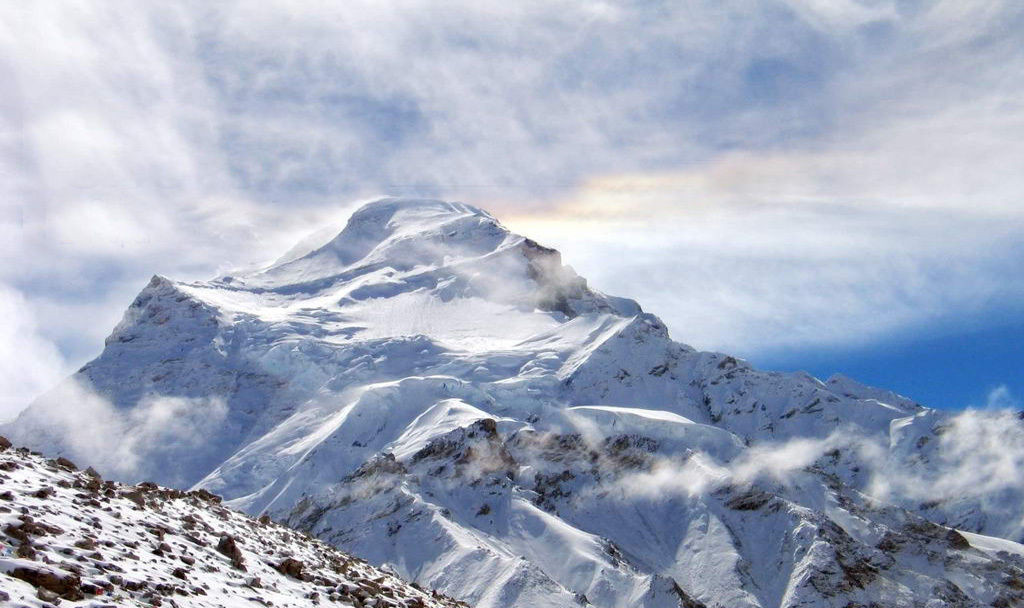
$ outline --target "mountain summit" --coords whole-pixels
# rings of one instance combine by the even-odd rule
[[[2,431],[19,442],[103,466],[107,475],[213,491],[252,515],[265,513],[409,578],[481,607],[600,607],[1011,606],[1024,603],[1024,515],[1019,484],[966,487],[961,463],[977,433],[955,415],[928,409],[906,398],[838,376],[822,382],[806,374],[762,373],[735,357],[698,351],[672,340],[664,324],[633,301],[596,292],[550,249],[509,231],[487,212],[459,202],[386,198],[364,205],[330,241],[297,247],[266,269],[192,284],[154,277],[133,302],[97,357]],[[1020,429],[1019,419],[1000,420],[1003,428]]]
[[[402,296],[414,291],[433,290],[447,299],[472,297],[526,309],[534,308],[574,316],[587,312],[604,311],[635,315],[640,308],[631,301],[609,298],[588,290],[586,281],[562,264],[559,253],[509,231],[487,212],[469,205],[425,199],[384,198],[367,204],[352,215],[343,231],[325,244],[308,250],[296,249],[266,269],[238,277],[223,277],[216,283],[258,291],[313,294],[329,290],[347,295],[351,301]],[[348,287],[343,291],[336,290],[341,284]]]

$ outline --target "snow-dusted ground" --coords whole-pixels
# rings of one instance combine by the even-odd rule
[[[221,505],[218,498],[201,492],[183,492],[151,485],[127,486],[103,480],[91,472],[81,472],[69,461],[49,461],[28,451],[0,448],[0,603],[16,606],[77,605],[236,607],[334,605],[421,608],[459,605],[455,601],[415,588],[393,576],[307,536],[266,520],[258,521]]]
[[[99,464],[113,476],[209,489],[250,514],[266,513],[418,582],[481,606],[800,606],[1020,606],[1024,581],[1017,543],[1024,530],[1021,483],[963,469],[985,424],[924,408],[908,399],[837,376],[823,382],[807,375],[761,372],[727,355],[700,352],[671,340],[664,325],[634,302],[595,292],[552,251],[504,229],[491,215],[465,204],[384,198],[357,211],[342,232],[327,242],[299,247],[265,270],[193,284],[153,277],[112,333],[102,354],[4,430],[21,442]],[[999,422],[1010,433],[1021,433],[1018,418]],[[1006,448],[1024,457],[1024,442]]]

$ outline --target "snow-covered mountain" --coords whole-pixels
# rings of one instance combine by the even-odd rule
[[[762,372],[731,356],[697,351],[671,339],[664,324],[633,301],[596,292],[551,250],[510,232],[481,209],[458,203],[388,198],[365,205],[330,241],[297,247],[267,269],[193,284],[154,277],[131,305],[100,355],[2,431],[44,452],[97,462],[110,476],[211,490],[251,515],[265,513],[417,582],[484,608],[593,605],[602,607],[951,606],[1024,604],[1024,512],[1024,485],[1004,473],[1024,458],[1024,431],[1017,416],[943,413],[840,376],[822,382],[808,375]]]
[[[22,448],[15,450],[0,436],[0,604],[23,607],[70,606],[145,606],[246,607],[256,605],[303,608],[314,605],[373,606],[384,608],[458,608],[466,605],[415,587],[319,541],[263,518],[258,521],[221,506],[219,498],[202,490],[189,492],[146,484],[127,486],[102,479],[92,468],[81,471],[68,459],[47,460]]]

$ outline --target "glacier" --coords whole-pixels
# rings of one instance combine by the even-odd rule
[[[1012,415],[980,423],[838,375],[823,381],[804,373],[765,372],[727,354],[699,351],[673,340],[664,323],[632,300],[603,294],[564,264],[558,252],[508,230],[492,215],[471,205],[426,199],[383,198],[364,205],[333,238],[302,243],[266,268],[191,283],[155,276],[131,304],[98,356],[0,430],[19,444],[98,465],[105,475],[215,492],[239,510],[271,516],[407,578],[480,607],[601,607],[1024,606],[1024,486],[1019,482],[980,484],[964,466],[973,441],[997,424],[1013,464],[1024,455],[1020,417]]]

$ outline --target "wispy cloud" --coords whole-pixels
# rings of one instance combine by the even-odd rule
[[[990,410],[1007,410],[1020,408],[1021,404],[1020,400],[1010,390],[1005,384],[996,387],[990,390],[986,398],[986,408]]]
[[[31,399],[51,387],[66,371],[63,359],[55,344],[40,334],[38,326],[29,304],[20,292],[0,283],[0,339],[0,423],[14,417]]]
[[[787,486],[800,487],[811,479],[809,469],[816,466],[828,471],[835,462],[842,462],[840,473],[846,476],[854,466],[863,484],[849,486],[885,503],[917,507],[926,503],[945,512],[953,525],[962,525],[969,529],[990,525],[986,532],[1010,538],[1019,538],[1022,528],[1011,510],[1021,499],[1020,477],[1024,472],[1024,427],[1017,412],[1005,409],[969,409],[943,418],[930,414],[911,427],[920,432],[906,437],[868,436],[855,429],[842,429],[823,438],[803,437],[781,442],[757,442],[731,459],[698,451],[682,459],[652,456],[646,468],[617,470],[612,462],[602,470],[619,473],[608,477],[597,491],[615,490],[627,497],[703,496],[729,486],[746,486],[750,484],[782,490]],[[996,390],[993,396],[997,404],[1004,403],[1005,392]],[[984,513],[992,517],[990,524],[986,524]]]
[[[180,464],[205,447],[229,412],[225,401],[215,396],[196,398],[153,394],[145,395],[133,408],[119,409],[84,381],[69,379],[44,395],[35,407],[24,414],[16,430],[20,435],[12,438],[27,445],[51,444],[71,458],[95,467],[103,473],[127,480],[135,480],[157,475],[166,478],[182,468]]]
[[[1021,82],[1005,76],[1024,64],[1016,34],[1024,20],[1018,3],[773,0],[732,6],[721,3],[563,3],[295,2],[278,0],[253,4],[113,7],[101,2],[5,5],[0,23],[0,71],[8,87],[0,108],[0,280],[18,290],[37,314],[40,331],[76,364],[98,347],[106,324],[153,272],[198,279],[228,266],[262,263],[285,251],[296,237],[344,214],[346,201],[372,194],[431,194],[481,204],[557,245],[600,288],[637,297],[670,321],[679,337],[701,346],[753,348],[875,335],[983,301],[1020,301],[1018,285],[995,285],[994,276],[1019,260],[1003,243],[1019,241],[1022,138]],[[653,274],[670,278],[656,293],[628,278]],[[574,220],[571,234],[540,226],[536,217]],[[89,324],[62,324],[71,306],[92,311]],[[580,233],[574,222],[592,213],[606,220]],[[617,255],[597,251],[611,241]]]

